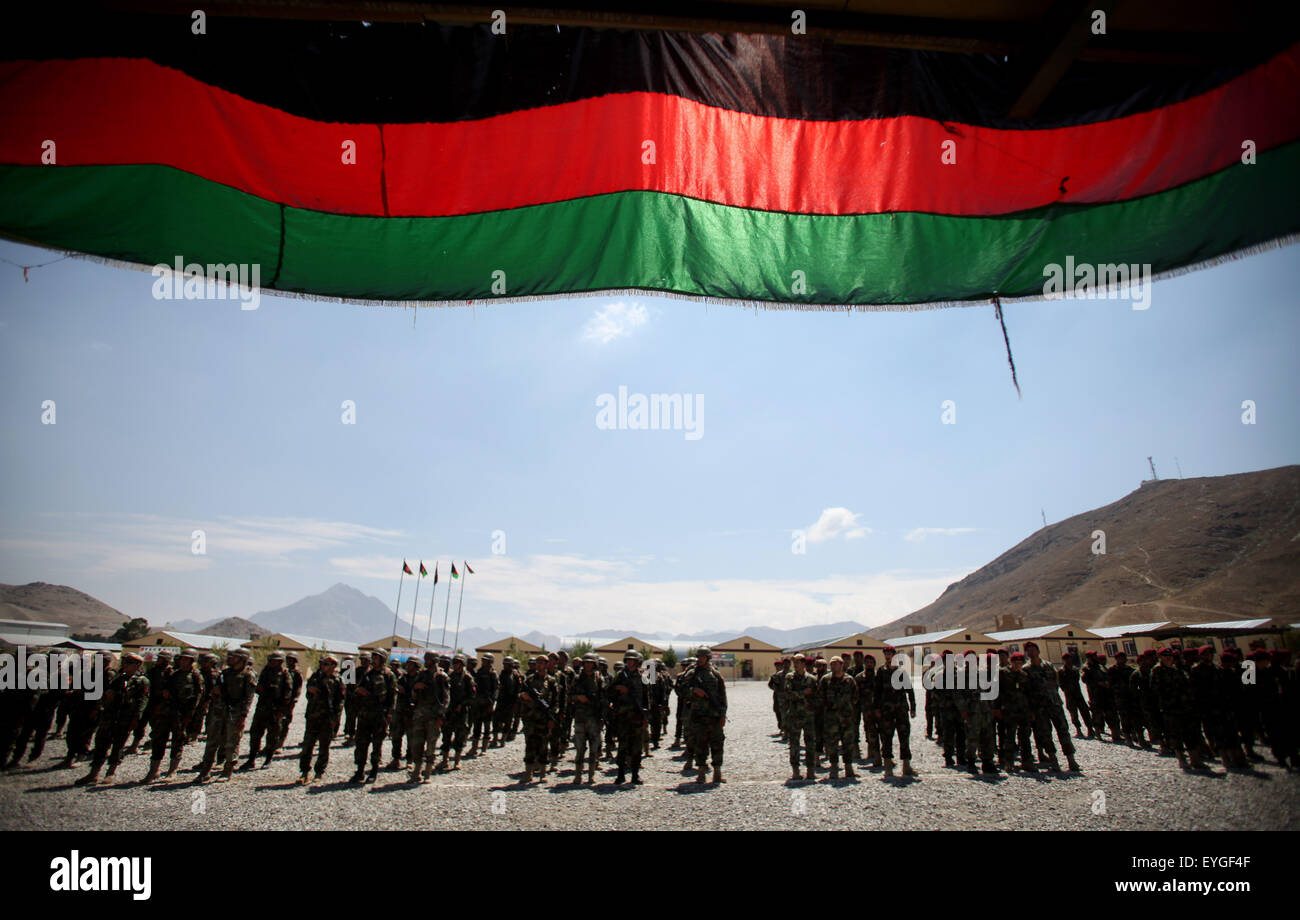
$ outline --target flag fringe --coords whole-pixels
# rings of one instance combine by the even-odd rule
[[[1105,299],[1121,296],[1128,291],[1129,284],[1108,283],[1095,285],[1089,293],[1081,296],[1071,291],[1050,299],[1043,294],[1009,295],[993,291],[958,300],[941,300],[911,303],[823,304],[721,297],[649,288],[629,287],[585,291],[439,300],[395,299],[348,297],[263,287],[256,289],[260,296],[289,298],[331,303],[396,308],[441,308],[628,296],[654,297],[755,310],[826,312],[916,312],[940,309],[986,306],[992,297],[998,297],[1002,303],[1041,302]],[[1300,231],[1224,252],[1198,261],[1152,274],[1151,281],[1164,280],[1277,249],[1300,242]],[[156,266],[113,257],[68,250],[23,239],[14,239],[20,243],[61,253],[67,257],[109,266],[151,273]],[[224,300],[239,301],[237,294]]]

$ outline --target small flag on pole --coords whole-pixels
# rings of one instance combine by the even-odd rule
[[[474,572],[467,561],[465,563],[465,569],[468,574],[474,574]]]
[[[404,559],[402,567],[403,574],[414,574],[407,563]]]
[[[438,565],[436,562],[435,566],[434,579],[434,585],[438,584]]]
[[[428,573],[422,561],[421,560],[419,567],[419,572],[421,577],[427,577]]]
[[[451,566],[451,576],[454,580],[459,578],[459,574],[457,571],[453,562]]]

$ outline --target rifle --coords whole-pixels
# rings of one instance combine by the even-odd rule
[[[555,717],[551,707],[541,695],[529,685],[527,681],[523,681],[518,693],[520,698],[526,693],[530,697],[529,701],[541,711],[548,721],[554,721]]]

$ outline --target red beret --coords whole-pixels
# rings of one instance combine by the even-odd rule
[[[1272,656],[1268,650],[1262,649],[1258,649],[1250,653],[1248,657],[1249,660],[1257,661],[1264,660],[1271,660]]]
[[[1025,655],[1021,652],[1016,652],[1010,655],[1010,660],[1015,661],[1019,660],[1021,661],[1025,660]]]
[[[897,652],[896,648],[891,645],[885,645],[882,651],[886,653]]]
[[[1164,646],[1157,650],[1157,654],[1161,656],[1166,655],[1174,655],[1174,650],[1168,646]]]
[[[1039,647],[1037,643],[1031,640],[1024,643],[1024,647],[1026,650],[1031,647],[1038,649]]]

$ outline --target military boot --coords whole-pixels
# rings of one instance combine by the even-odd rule
[[[226,762],[220,775],[220,779],[227,780],[232,779],[235,768],[235,763],[233,759]]]
[[[1067,766],[1070,772],[1082,772],[1080,767],[1072,754],[1067,754]]]
[[[1197,770],[1206,769],[1207,765],[1202,758],[1202,748],[1197,748],[1190,752],[1190,767]]]
[[[792,773],[791,780],[802,781],[803,776],[799,769],[798,765],[792,765]]]
[[[438,764],[436,765],[435,770],[439,772],[443,771],[447,768],[448,764],[448,758],[446,754],[444,754]]]
[[[945,762],[945,766],[950,767],[954,766],[954,760],[952,754],[945,753],[944,758]]]
[[[839,779],[839,770],[837,761],[832,761],[829,768],[829,773],[828,780],[834,781]]]
[[[240,772],[245,772],[250,771],[256,767],[256,754],[250,756],[248,760],[239,767]]]
[[[887,756],[884,760],[884,776],[889,777],[894,777],[894,763],[892,759]]]
[[[210,781],[212,765],[205,762],[201,762],[198,768],[199,772],[195,780],[196,784],[204,784]]]
[[[365,783],[372,784],[377,780],[378,767],[377,764],[371,766],[371,768],[366,775]]]
[[[74,765],[74,757],[70,755],[60,760],[55,769],[71,769]]]
[[[470,758],[477,756],[479,747],[479,741],[476,739],[472,741],[471,747],[466,756]]]
[[[179,768],[180,764],[180,754],[176,753],[173,753],[167,770],[165,775],[168,779],[175,774]]]
[[[904,759],[902,762],[903,766],[901,771],[903,776],[918,776],[917,772],[911,767],[910,759]]]
[[[156,780],[160,771],[161,765],[161,758],[151,760],[150,766],[142,782],[146,784],[150,783]]]
[[[714,767],[711,782],[717,784],[725,783],[726,781],[723,777],[720,767]]]
[[[1049,757],[1048,762],[1049,769],[1054,773],[1058,773],[1062,772],[1057,756],[1054,754]]]
[[[857,780],[857,775],[853,768],[853,766],[851,762],[845,764],[845,771],[844,773],[845,779],[852,780]]]
[[[631,783],[635,785],[640,785],[644,783],[639,774],[639,765],[634,765],[632,770]]]
[[[394,756],[390,761],[386,768],[389,770],[398,770],[402,769],[402,760],[398,757]]]
[[[697,781],[699,784],[705,784],[707,781],[708,772],[706,767],[702,766],[698,769]]]
[[[539,783],[545,783],[547,780],[547,771],[546,764],[544,763],[538,766],[537,776]]]
[[[584,758],[580,753],[575,760],[575,764],[573,784],[579,786],[582,782],[582,777],[584,762]]]
[[[454,770],[458,770],[460,765],[461,755],[460,751],[456,751],[454,755],[454,759],[452,769]]]
[[[988,775],[998,775],[998,770],[995,764],[991,761],[985,761],[982,766],[982,773]]]
[[[308,785],[310,781],[310,776],[308,771],[302,771],[298,780],[297,779],[297,784],[302,785]]]
[[[596,766],[594,759],[588,767],[588,773],[587,782],[594,785],[595,782]]]
[[[360,784],[365,782],[365,772],[362,767],[358,767],[350,779],[349,782],[353,784]]]
[[[1180,767],[1186,769],[1189,767],[1187,755],[1182,750],[1176,751]]]
[[[92,767],[89,773],[75,781],[74,785],[90,785],[98,782],[100,771],[100,767]]]
[[[115,776],[116,766],[111,764],[107,773],[99,781],[100,784],[107,785],[113,785],[116,781]]]

